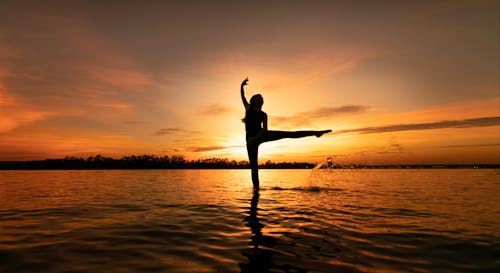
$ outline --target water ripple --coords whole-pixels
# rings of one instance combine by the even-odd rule
[[[323,175],[324,184],[316,185],[302,184],[287,176],[288,185],[267,173],[269,181],[258,194],[249,187],[242,187],[240,181],[248,182],[247,172],[210,171],[194,172],[136,171],[74,172],[24,172],[17,176],[0,174],[0,192],[9,194],[0,200],[0,272],[48,272],[499,272],[500,253],[498,196],[490,192],[500,189],[497,181],[486,174],[431,172],[435,179],[418,172],[411,176],[430,185],[398,180],[402,175],[396,172],[369,173],[345,172]],[[455,185],[458,176],[469,184],[479,178],[483,182],[478,189],[469,189],[467,196],[461,196],[455,191],[463,191],[463,185]],[[471,203],[481,207],[481,213],[472,212]],[[15,184],[1,177],[16,177]],[[437,182],[445,192],[440,192],[434,188]],[[442,177],[452,177],[446,185]],[[424,191],[428,186],[434,191]]]

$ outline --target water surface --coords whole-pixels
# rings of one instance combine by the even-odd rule
[[[494,170],[261,170],[262,191],[253,194],[248,170],[84,170],[80,171],[0,171],[0,272],[498,272],[500,268],[500,171]]]

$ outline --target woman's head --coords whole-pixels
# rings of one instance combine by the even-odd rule
[[[255,94],[257,95],[253,95],[250,100],[250,107],[260,110],[264,102],[263,97],[259,94]]]
[[[261,108],[264,102],[263,98],[260,94],[256,94],[251,97],[250,102],[249,108],[247,109],[245,118],[241,120],[245,123],[246,123],[247,117],[249,111],[247,110],[253,109],[259,111],[261,111]]]

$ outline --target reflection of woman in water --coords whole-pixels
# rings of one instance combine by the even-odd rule
[[[258,148],[261,143],[287,138],[300,138],[308,136],[314,136],[319,137],[326,133],[331,132],[331,130],[313,131],[280,131],[268,130],[267,121],[267,114],[261,110],[263,103],[263,97],[259,94],[252,96],[249,104],[244,95],[244,86],[247,85],[248,79],[247,77],[241,84],[241,96],[246,112],[245,118],[242,120],[245,124],[247,148],[251,170],[254,189],[259,189],[258,166]]]
[[[247,247],[242,251],[243,256],[247,257],[249,261],[248,263],[240,263],[241,273],[252,272],[269,272],[273,267],[279,269],[273,262],[273,255],[275,251],[271,251],[275,244],[276,239],[273,236],[263,235],[262,230],[264,226],[261,222],[260,224],[261,219],[258,214],[259,191],[254,191],[253,196],[251,200],[250,209],[245,219],[247,223],[246,226],[250,227],[252,235],[250,243],[251,248]]]

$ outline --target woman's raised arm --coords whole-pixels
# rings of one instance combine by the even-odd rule
[[[241,88],[240,90],[241,94],[241,98],[245,108],[247,110],[249,106],[249,104],[245,97],[244,92],[244,86],[247,85],[248,80],[248,76],[241,84]]]

